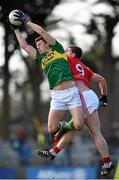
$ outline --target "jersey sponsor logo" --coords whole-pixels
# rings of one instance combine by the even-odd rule
[[[84,70],[80,64],[76,64],[76,68],[83,77],[85,74]]]
[[[48,54],[42,59],[42,69],[44,69],[46,65],[50,62],[54,60],[61,59],[62,58],[67,61],[67,58],[66,53],[63,53],[63,54],[56,52],[58,51],[50,50]]]

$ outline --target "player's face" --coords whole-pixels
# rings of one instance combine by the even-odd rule
[[[37,49],[40,53],[44,53],[48,52],[49,48],[49,44],[48,44],[44,41],[43,40],[39,40],[36,44]]]
[[[70,56],[74,57],[76,55],[72,52],[71,48],[67,48],[66,52],[68,56]]]

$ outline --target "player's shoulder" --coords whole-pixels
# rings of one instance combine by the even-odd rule
[[[54,45],[52,45],[52,49],[53,49],[61,53],[64,53],[65,51],[63,46],[60,42],[56,40]]]

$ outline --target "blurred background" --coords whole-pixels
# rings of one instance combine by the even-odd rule
[[[66,49],[71,43],[81,47],[83,51],[83,58],[88,66],[92,68],[92,70],[102,75],[106,78],[108,86],[108,107],[99,109],[99,113],[101,121],[101,129],[103,134],[107,141],[112,159],[118,167],[105,179],[112,178],[119,179],[119,167],[118,163],[119,157],[119,74],[119,0],[34,0],[23,0],[21,1],[11,0],[8,5],[8,0],[0,0],[0,178],[12,178],[33,179],[37,178],[42,179],[53,179],[51,178],[61,179],[65,178],[70,179],[100,179],[100,157],[91,138],[86,129],[81,132],[77,133],[72,142],[60,153],[54,162],[42,159],[36,155],[35,150],[38,148],[49,148],[50,144],[48,139],[47,126],[47,118],[49,107],[50,96],[48,83],[44,75],[38,65],[33,62],[29,57],[19,46],[14,34],[9,27],[8,18],[9,12],[15,9],[19,9],[25,12],[31,17],[32,21],[40,25],[44,28],[61,43]],[[21,29],[22,32],[27,41],[34,46],[34,39],[37,35],[26,27]],[[98,86],[91,84],[99,97],[100,94]],[[70,115],[66,112],[64,119],[68,121],[70,119]]]

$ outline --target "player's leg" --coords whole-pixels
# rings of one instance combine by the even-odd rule
[[[48,131],[51,137],[50,138],[51,144],[54,139],[54,136],[59,129],[59,122],[62,118],[64,114],[65,111],[63,110],[54,110],[50,109],[48,117]],[[43,150],[37,149],[36,151],[38,155],[39,155],[44,158],[51,159],[49,160],[54,160],[55,157],[53,153],[49,153],[51,152],[48,150]],[[58,154],[59,150],[57,147],[56,148],[55,146],[55,150]]]
[[[54,140],[56,142],[58,142],[62,135],[67,132],[73,130],[81,130],[83,128],[84,122],[84,111],[82,107],[83,106],[78,106],[80,107],[75,107],[71,109],[70,110],[70,111],[72,118],[68,123],[64,123],[61,127],[57,134],[55,135]]]
[[[54,139],[54,135],[58,132],[56,131],[59,131],[60,126],[59,121],[63,118],[64,114],[65,111],[63,110],[54,110],[50,109],[48,117],[48,131],[50,135],[50,140],[52,143]]]
[[[103,136],[100,129],[100,122],[98,114],[98,113],[96,110],[88,116],[85,120],[85,123],[88,128],[89,131],[92,137],[99,152],[102,158],[102,160],[104,164],[104,167],[103,165],[102,170],[101,175],[105,175],[109,173],[113,166],[110,158],[107,145],[106,141]]]
[[[106,141],[105,140],[101,133],[100,128],[100,123],[98,114],[96,110],[88,116],[89,117],[85,119],[85,123],[88,128],[91,135],[94,140],[95,143],[102,157],[106,157],[110,155],[109,154]]]
[[[58,137],[59,135],[60,135],[61,138],[62,134],[63,134],[70,130],[81,130],[84,124],[84,111],[82,107],[82,103],[80,98],[78,89],[75,86],[74,88],[70,88],[64,95],[64,101],[66,96],[67,96],[67,97],[66,101],[65,101],[70,112],[72,117],[72,120],[68,123],[63,124],[62,128],[59,131],[59,133],[58,136],[57,136],[58,138],[59,141],[59,137]]]
[[[85,120],[85,124],[86,124],[89,130],[89,131],[93,138],[99,152],[102,158],[104,165],[102,168],[102,170],[101,174],[104,175],[108,174],[113,167],[113,165],[111,165],[111,161],[109,155],[107,144],[101,132],[100,127],[100,122],[97,110],[99,105],[99,100],[96,94],[91,90],[86,91],[82,92],[81,97],[82,102],[83,106],[84,110],[85,108],[85,112],[87,116],[87,118]]]
[[[63,118],[65,111],[63,110],[51,110],[49,111],[48,120],[48,132],[52,133],[56,133],[59,129],[59,121]]]
[[[61,138],[56,145],[54,145],[52,149],[49,150],[50,154],[54,155],[54,159],[56,157],[57,153],[58,153],[71,142],[74,136],[76,131],[70,131],[66,133],[61,137]]]
[[[77,87],[76,89],[75,87],[75,91],[72,91],[72,96],[68,103],[69,110],[71,114],[73,121],[73,125],[75,130],[81,130],[84,124],[84,110],[82,106],[82,103],[80,97],[80,92]]]
[[[58,131],[60,127],[59,121],[62,120],[65,110],[67,109],[66,104],[64,100],[65,95],[64,92],[66,91],[62,91],[63,90],[59,91],[53,91],[51,92],[51,96],[50,109],[48,117],[48,131],[50,136],[51,142],[52,142],[54,138],[54,133],[55,135],[57,131]]]
[[[74,107],[76,108],[72,108],[70,111],[73,117],[73,121],[75,130],[73,131],[71,131],[71,130],[63,135],[58,142],[57,145],[55,145],[52,149],[48,150],[40,150],[36,152],[41,156],[41,157],[51,159],[49,160],[54,160],[55,157],[57,153],[59,153],[61,150],[62,149],[70,142],[71,142],[72,139],[74,135],[74,131],[79,130],[81,130],[84,124],[84,113],[82,107]]]
[[[50,153],[54,155],[54,156],[59,152],[72,140],[76,130],[81,130],[83,128],[84,122],[84,112],[82,106],[78,106],[80,107],[75,107],[71,109],[70,110],[71,116],[72,114],[72,118],[71,122],[73,122],[73,127],[72,125],[73,130],[69,129],[66,128],[68,127],[67,124],[69,125],[67,122],[64,126],[66,127],[63,129],[65,134],[61,137],[56,146],[53,147],[50,151]],[[66,131],[71,130],[68,132]],[[59,131],[58,134],[59,136]],[[57,133],[56,136],[57,138]]]
[[[48,150],[38,150],[37,152],[41,157],[46,158],[51,160],[55,160],[54,159],[57,153],[59,153],[61,150],[62,149],[70,142],[71,142],[72,139],[76,130],[81,130],[84,124],[84,112],[82,108],[82,106],[78,107],[75,107],[70,110],[70,111],[72,115],[73,119],[72,122],[73,120],[75,130],[74,131],[72,130],[71,132],[71,130],[63,135],[58,142],[57,145],[55,145],[52,149]],[[49,122],[52,126],[52,124],[54,121],[53,122],[52,117],[51,115]],[[52,132],[52,133],[56,131],[56,127],[55,125],[55,128],[54,128],[51,130],[49,129],[50,132]],[[57,120],[57,124],[58,126],[58,122]],[[55,131],[53,130],[55,129]]]
[[[75,130],[71,130],[71,131],[66,132],[68,133],[63,134],[63,135],[59,141],[58,141],[56,145],[59,149],[60,151],[71,142],[76,132]]]
[[[75,130],[81,130],[83,128],[84,124],[84,111],[82,107],[82,106],[78,107],[75,107],[71,109],[70,110],[71,115],[72,117],[72,121],[70,121],[70,123],[72,126],[72,128],[73,126]]]
[[[50,150],[37,150],[38,155],[39,155],[44,158],[52,160],[54,160],[57,154],[67,145],[71,142],[75,134],[75,131],[70,131],[66,133],[60,138],[60,139],[57,144],[53,146]]]
[[[58,137],[58,141],[62,135],[68,131],[75,130],[81,130],[83,128],[84,124],[84,111],[82,107],[82,106],[78,107],[77,107],[70,109],[70,111],[72,118],[69,122],[63,124],[62,129],[60,129],[58,134],[56,136],[55,141],[57,141],[57,137]]]
[[[61,99],[60,99],[57,104],[57,101],[55,101],[51,103],[53,112],[51,110],[48,122],[49,120],[49,125],[48,125],[50,134],[51,133],[55,133],[56,129],[56,126],[52,125],[56,118],[58,118],[58,119],[62,117],[62,112],[59,116],[59,112],[60,112],[58,109],[58,114],[56,114],[56,108],[60,109],[68,107],[69,110],[70,108],[70,112],[72,116],[74,125],[74,128],[78,130],[80,129],[81,130],[84,124],[84,112],[83,110],[81,101],[79,97],[79,93],[77,88],[75,87],[72,88],[68,89],[69,90],[64,90],[61,95],[60,97],[59,94],[57,98],[63,97],[62,98],[62,102]],[[43,150],[44,151],[39,151],[38,154],[46,158],[50,156],[49,151],[48,152]],[[61,150],[56,146],[55,148],[54,146],[54,152],[57,153]],[[66,140],[65,139],[61,140],[64,141],[63,143],[62,141],[63,147],[65,144],[65,140],[67,144],[68,140],[68,136]],[[53,95],[57,96],[56,92],[53,92]],[[57,126],[59,121],[57,119]],[[54,108],[55,110],[55,115],[54,112]],[[63,102],[63,106],[62,104]]]
[[[62,132],[61,135],[66,132],[72,130],[81,130],[83,128],[84,122],[84,111],[82,107],[82,106],[78,107],[77,107],[70,109],[70,111],[72,118],[69,122],[63,124],[62,128]],[[59,133],[60,135],[60,132]]]

